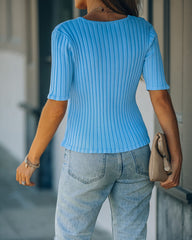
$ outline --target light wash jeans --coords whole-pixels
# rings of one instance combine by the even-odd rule
[[[55,217],[55,233],[54,240],[90,240],[94,231],[97,217],[104,202],[108,196],[111,210],[113,239],[116,240],[145,240],[147,231],[147,223],[149,212],[151,195],[154,183],[149,180],[148,169],[150,154],[151,150],[149,144],[130,151],[115,153],[86,153],[76,152],[65,148],[64,157],[64,162],[62,166],[58,189],[58,193]]]

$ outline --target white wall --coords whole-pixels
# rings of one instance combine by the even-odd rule
[[[139,108],[141,112],[149,134],[151,140],[150,147],[152,146],[152,141],[154,133],[154,113],[152,105],[150,99],[148,91],[146,90],[146,86],[144,81],[140,81],[137,89],[136,98],[137,103]],[[54,147],[53,154],[54,152],[53,163],[53,168],[54,180],[53,178],[55,192],[57,192],[61,166],[63,161],[64,148],[60,146],[60,144],[64,136],[66,126],[67,112],[65,116],[54,137]],[[112,234],[111,220],[111,216],[110,207],[108,199],[107,198],[103,204],[97,219],[96,226],[102,228]],[[147,240],[155,240],[156,238],[156,188],[154,187],[150,204],[151,204],[150,212],[148,222],[148,236]]]
[[[5,147],[18,159],[23,159],[25,152],[25,114],[23,110],[18,107],[18,103],[25,101],[25,92],[26,74],[26,70],[25,57],[21,54],[16,52],[5,50],[7,51],[0,50],[0,144]]]

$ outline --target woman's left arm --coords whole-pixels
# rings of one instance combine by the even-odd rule
[[[162,129],[166,136],[167,141],[170,154],[171,161],[172,167],[172,174],[168,176],[167,180],[163,182],[160,182],[160,185],[166,189],[177,186],[179,185],[180,179],[181,170],[183,158],[182,149],[180,141],[180,138],[178,124],[175,112],[169,92],[166,90],[149,90],[149,92],[152,104],[155,112],[160,124]]]
[[[29,161],[30,161],[35,164],[40,162],[40,158],[43,153],[51,140],[53,137],[66,112],[67,106],[68,101],[57,101],[49,99],[48,99],[42,110],[37,129],[36,134],[33,141],[29,151],[28,156]],[[35,169],[31,167],[25,168],[25,162],[23,161],[19,166],[16,171],[16,179],[21,185],[22,181],[26,181],[26,185],[30,186],[34,186],[34,183],[30,182],[30,178],[35,170]]]

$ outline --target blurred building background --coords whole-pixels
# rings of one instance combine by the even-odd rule
[[[60,0],[0,0],[0,175],[0,197],[0,240],[52,239],[54,228],[54,215],[60,170],[63,160],[63,149],[60,144],[64,136],[67,118],[67,112],[54,137],[41,158],[41,166],[31,179],[36,182],[36,187],[32,188],[19,185],[15,178],[15,172],[17,167],[23,160],[33,140],[41,111],[46,101],[49,88],[51,65],[51,32],[56,25],[63,21],[85,15],[87,11],[74,8],[74,1]],[[177,117],[180,132],[183,154],[183,165],[180,186],[165,191],[158,184],[154,187],[151,202],[151,208],[148,223],[148,240],[192,240],[192,169],[191,152],[192,142],[191,138],[192,132],[191,124],[192,120],[192,83],[191,79],[192,47],[192,0],[143,0],[143,11],[141,16],[153,24],[157,32],[165,70],[166,79],[170,86],[170,92]],[[154,111],[150,99],[149,94],[146,90],[144,81],[140,81],[137,91],[137,102],[148,130],[151,142],[156,131],[162,131]],[[111,214],[108,199],[106,199],[99,214],[96,225],[95,238],[103,240],[111,239]]]

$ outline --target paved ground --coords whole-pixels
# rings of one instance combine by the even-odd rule
[[[19,184],[15,179],[16,169],[19,164],[14,157],[9,154],[5,149],[0,146],[0,240],[53,240],[54,232],[54,218],[56,202],[57,197],[55,193],[51,191],[47,190],[39,190],[34,187],[26,187]],[[92,240],[112,240],[108,233],[102,231],[101,229],[95,228],[94,235]]]

